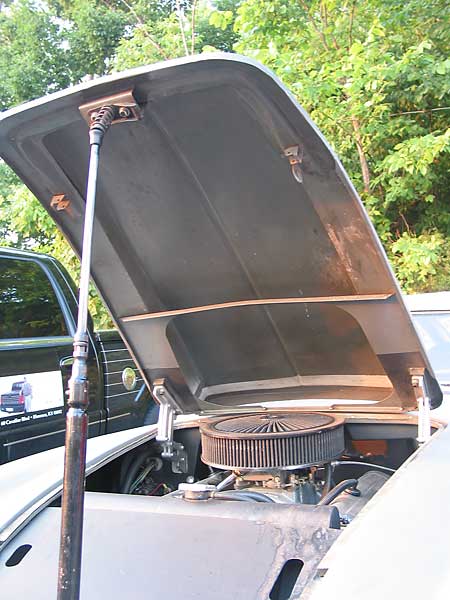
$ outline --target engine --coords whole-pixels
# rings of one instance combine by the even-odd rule
[[[345,448],[343,419],[319,413],[258,413],[255,414],[222,418],[206,423],[200,427],[202,443],[202,460],[207,464],[221,469],[265,470],[270,469],[291,470],[326,463],[339,456]]]
[[[197,450],[201,449],[201,467],[187,475],[170,473],[169,462],[155,455],[155,447],[149,448],[131,463],[120,487],[120,492],[151,496],[164,496],[168,498],[179,498],[193,502],[211,499],[229,501],[325,506],[338,507],[341,525],[350,522],[373,495],[380,489],[394,469],[367,461],[367,456],[359,455],[346,440],[344,419],[339,416],[315,412],[310,413],[285,411],[230,415],[208,420],[200,424]],[[208,469],[210,475],[200,474]]]
[[[292,502],[306,504],[317,504],[325,490],[324,466],[341,455],[345,448],[343,422],[341,418],[318,413],[257,413],[257,414],[233,416],[210,421],[200,427],[203,462],[217,469],[231,471],[230,475],[216,484],[218,492],[231,489],[235,492],[241,492],[238,497],[251,497],[256,498],[255,494],[263,494],[270,500],[277,502]],[[218,478],[207,478],[204,483],[210,484]]]

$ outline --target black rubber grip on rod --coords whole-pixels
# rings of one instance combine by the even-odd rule
[[[89,134],[90,138],[90,145],[101,145],[105,134],[116,116],[117,109],[113,106],[103,106],[96,111],[92,116]]]

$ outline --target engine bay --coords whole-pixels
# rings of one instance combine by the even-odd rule
[[[341,570],[335,568],[353,551],[342,574],[348,584],[355,562],[366,563],[367,555],[384,557],[380,550],[388,538],[392,544],[405,543],[405,536],[390,537],[392,529],[411,530],[411,516],[403,507],[429,494],[416,483],[431,471],[437,480],[440,466],[434,459],[433,448],[446,443],[445,431],[436,436],[436,441],[417,450],[417,425],[414,418],[407,415],[342,416],[335,419],[333,413],[324,413],[316,430],[309,425],[317,424],[316,416],[303,420],[304,442],[310,435],[309,456],[320,446],[322,462],[302,464],[294,447],[291,453],[270,451],[270,443],[266,445],[267,458],[254,452],[236,459],[248,461],[244,465],[209,463],[203,436],[219,431],[222,440],[244,415],[238,414],[186,422],[174,429],[174,443],[185,452],[184,472],[176,472],[180,463],[165,456],[167,448],[155,439],[147,439],[91,472],[86,481],[84,534],[83,592],[87,597],[130,598],[145,600],[149,598],[226,600],[304,600],[329,587]],[[59,503],[55,501],[18,534],[8,548],[8,559],[20,548],[31,548],[25,559],[13,568],[5,568],[4,583],[7,593],[19,584],[30,597],[45,600],[54,594],[54,574],[58,563],[58,539],[52,534],[60,526],[61,512]],[[293,430],[284,414],[272,412],[270,418],[261,419],[269,433],[283,434],[284,441],[292,446],[299,429],[298,423],[307,413],[292,413],[297,423]],[[342,444],[338,455],[333,455],[318,441],[323,424],[334,430],[336,444]],[[389,482],[391,476],[412,454],[414,460]],[[377,507],[381,504],[388,523],[379,520]],[[253,469],[250,460],[267,460],[265,467],[259,463]],[[232,431],[232,436],[250,433]],[[37,594],[35,582],[42,581]],[[233,454],[229,448],[222,458]],[[354,539],[358,550],[351,550]],[[377,494],[377,503],[370,501]]]
[[[180,429],[175,432],[176,442],[185,454],[186,472],[174,472],[173,462],[164,457],[164,449],[158,442],[153,441],[132,451],[87,478],[87,490],[146,496],[176,498],[194,502],[203,502],[210,500],[320,506],[335,506],[339,511],[339,526],[346,526],[417,447],[414,425],[394,424],[345,423],[343,418],[323,413],[268,412],[245,415],[234,415],[207,420],[197,428]]]
[[[417,426],[412,416],[358,417],[330,413],[280,412],[235,414],[189,422],[174,428],[174,444],[179,454],[177,461],[167,456],[167,447],[154,439],[143,442],[91,473],[86,479],[84,563],[83,586],[87,597],[131,598],[142,599],[151,598],[224,600],[231,597],[235,600],[303,600],[326,582],[331,556],[341,556],[340,543],[356,535],[371,512],[369,505],[358,527],[353,528],[353,520],[388,481],[391,476],[417,449]],[[29,595],[43,600],[51,596],[52,574],[58,562],[58,540],[50,534],[60,525],[61,509],[57,501],[34,518],[33,525],[17,535],[10,552],[25,545],[34,548],[18,566],[7,570],[6,589],[14,589],[19,580],[26,588],[33,572],[45,583],[37,597],[30,582]],[[403,490],[401,474],[391,486]],[[141,566],[148,563],[151,575]]]
[[[417,448],[417,426],[411,423],[362,419],[358,421],[328,413],[310,413],[289,411],[229,415],[199,421],[198,426],[174,430],[175,445],[184,455],[185,472],[177,472],[179,465],[165,457],[167,449],[155,440],[137,448],[90,476],[87,481],[87,490],[114,493],[95,495],[89,500],[97,510],[99,502],[106,503],[109,511],[120,505],[120,510],[145,511],[136,530],[159,518],[158,526],[164,528],[175,522],[177,546],[185,548],[184,559],[200,577],[201,561],[208,562],[210,539],[221,539],[214,555],[222,558],[219,572],[237,569],[247,553],[256,552],[256,562],[264,553],[268,564],[255,577],[261,579],[261,588],[255,598],[269,598],[273,600],[302,597],[321,577],[320,564],[342,532],[352,526],[352,521],[402,464]],[[237,551],[231,539],[241,540],[246,530],[252,542],[246,550],[243,546]],[[156,548],[170,542],[165,538],[153,539]],[[198,533],[205,531],[204,540]]]

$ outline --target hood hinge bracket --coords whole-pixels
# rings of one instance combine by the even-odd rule
[[[161,454],[162,458],[171,460],[172,466],[173,473],[186,473],[188,470],[188,462],[186,450],[182,444],[174,441],[174,422],[176,413],[180,411],[180,407],[173,394],[169,390],[166,384],[165,380],[156,380],[151,391],[160,405],[158,424],[158,429],[156,437],[156,441],[161,445],[162,449]]]
[[[137,121],[142,118],[142,112],[141,108],[135,99],[133,94],[133,90],[126,90],[126,91],[92,101],[79,106],[79,111],[89,126],[93,123],[102,107],[108,106],[112,108],[114,112],[111,125],[118,123]]]
[[[429,440],[431,437],[431,432],[430,401],[426,389],[423,373],[423,369],[411,369],[411,379],[416,395],[418,407],[418,432],[417,441],[422,444]]]

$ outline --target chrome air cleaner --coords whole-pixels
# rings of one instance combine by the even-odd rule
[[[319,413],[278,413],[260,413],[219,418],[201,425],[202,451],[202,459],[205,463],[222,469],[241,470],[293,469],[326,463],[343,453],[344,448],[344,431],[342,418]]]

